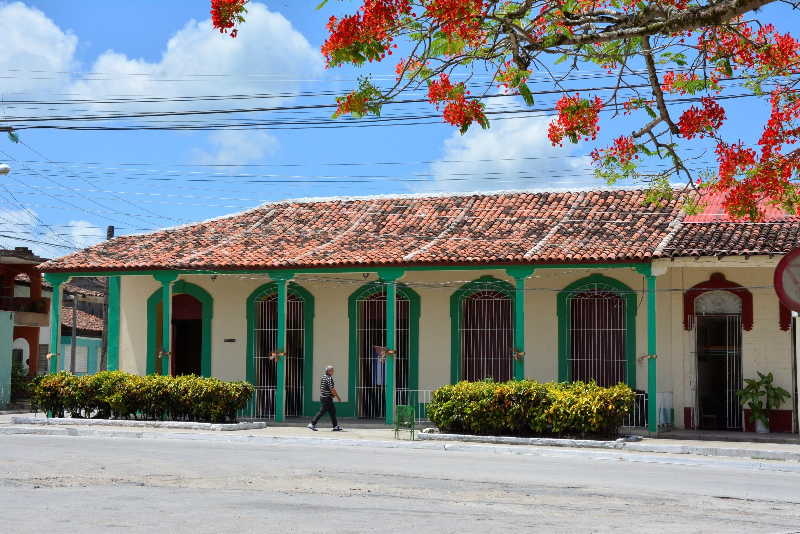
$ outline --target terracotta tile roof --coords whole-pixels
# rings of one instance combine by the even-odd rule
[[[102,333],[104,326],[104,322],[102,318],[79,309],[76,312],[76,321],[77,327],[80,332],[85,332]],[[71,335],[72,319],[73,310],[71,306],[67,305],[62,306],[61,316],[62,332],[65,330]]]
[[[740,255],[763,255],[784,254],[800,245],[800,222],[795,218],[788,218],[783,221],[775,221],[763,223],[723,222],[711,222],[707,223],[685,222],[663,250],[664,256],[717,256]]]
[[[613,190],[609,191],[511,193],[279,202],[222,218],[142,235],[122,236],[41,265],[43,271],[58,272],[193,269],[220,270],[456,264],[581,263],[644,261],[657,257],[688,254],[715,255],[718,249],[727,249],[729,254],[742,254],[763,247],[761,236],[770,234],[772,247],[791,248],[798,244],[794,221],[786,218],[757,230],[738,223],[702,223],[682,216],[683,193],[677,193],[672,201],[647,206],[643,190]]]
[[[75,294],[92,297],[103,297],[105,293],[102,291],[77,286],[71,283],[67,283],[62,286],[65,293]],[[30,277],[25,273],[20,273],[15,276],[15,281],[26,285],[30,285]],[[52,287],[46,280],[42,279],[42,287],[48,290],[52,290]]]
[[[271,204],[228,217],[144,235],[119,237],[42,265],[42,271],[173,269],[238,269],[376,265],[560,262],[617,262],[649,259],[680,211],[679,199],[657,206],[645,206],[643,191],[602,191],[545,193],[513,193],[359,199],[338,199],[314,202],[287,202]]]

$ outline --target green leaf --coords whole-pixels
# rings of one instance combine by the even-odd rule
[[[566,54],[560,56],[555,62],[556,65],[560,64],[567,60],[570,57]]]
[[[519,90],[520,94],[527,105],[532,106],[534,103],[534,98],[532,93],[530,89],[527,84],[523,83],[519,85]]]
[[[317,10],[319,10],[325,6],[328,2],[328,0],[322,0],[316,7]]]

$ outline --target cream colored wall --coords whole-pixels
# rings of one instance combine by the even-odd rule
[[[745,377],[753,376],[756,370],[775,372],[777,385],[792,390],[790,350],[790,334],[778,328],[778,301],[771,287],[772,265],[761,262],[745,263],[704,261],[695,262],[660,262],[657,280],[657,358],[659,392],[672,392],[677,426],[683,426],[683,407],[695,406],[696,384],[694,357],[694,332],[682,329],[683,291],[708,279],[713,272],[722,272],[729,280],[754,289],[754,329],[743,334],[743,372]],[[556,299],[559,291],[575,281],[596,273],[616,279],[637,291],[637,389],[646,389],[647,381],[647,317],[644,276],[629,268],[613,269],[540,269],[526,282],[526,342],[525,377],[541,380],[556,380],[558,361]],[[513,279],[501,270],[488,271],[411,271],[400,280],[409,284],[421,296],[419,382],[420,389],[432,389],[450,381],[450,296],[464,283],[489,274],[513,284]],[[348,297],[366,282],[377,280],[375,275],[348,274],[344,275],[300,275],[295,279],[315,297],[313,360],[306,364],[316,377],[326,364],[336,366],[337,387],[344,400],[349,400],[348,367]],[[214,281],[208,276],[182,276],[185,280],[204,288],[215,299],[212,326],[212,371],[214,376],[230,380],[244,379],[246,371],[246,299],[258,286],[270,280],[265,276],[219,276]],[[120,367],[127,371],[144,374],[147,341],[146,300],[160,285],[150,276],[123,276],[121,298]]]
[[[121,277],[120,290],[120,329],[119,370],[142,375],[146,373],[147,343],[147,298],[161,286],[150,276],[129,275]]]

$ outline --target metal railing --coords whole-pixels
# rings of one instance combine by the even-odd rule
[[[237,412],[237,420],[251,421],[274,420],[275,416],[275,401],[276,387],[265,387],[256,389],[245,408]]]
[[[623,422],[623,428],[647,428],[647,418],[648,414],[647,403],[648,403],[647,394],[643,392],[637,392],[635,395],[635,401],[632,409]]]
[[[14,297],[4,296],[0,298],[0,310],[7,311],[41,313],[47,313],[49,308],[49,299],[45,298],[35,299],[28,297]]]

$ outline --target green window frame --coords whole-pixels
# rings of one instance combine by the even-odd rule
[[[311,292],[295,282],[289,282],[287,286],[287,294],[300,298],[303,302],[304,353],[303,358],[303,412],[306,416],[315,414],[312,400],[313,396],[315,375],[313,366],[314,344],[314,331],[313,326],[315,314],[315,298]],[[255,289],[248,297],[246,301],[247,334],[246,371],[246,380],[256,386],[255,357],[255,324],[256,316],[255,303],[262,298],[273,295],[277,293],[277,284],[273,282],[268,282]]]
[[[177,280],[172,287],[172,296],[186,294],[196,298],[202,305],[202,314],[201,377],[212,377],[212,352],[211,348],[212,336],[213,298],[206,290],[199,286],[183,280]],[[157,328],[157,309],[162,300],[162,287],[153,292],[147,301],[147,353],[146,374],[154,374],[156,369],[157,342],[156,338]]]
[[[572,380],[570,363],[571,345],[570,339],[571,319],[571,313],[569,307],[569,295],[584,290],[594,289],[599,286],[603,286],[608,291],[619,293],[625,303],[625,337],[626,383],[634,390],[636,386],[636,327],[637,305],[636,293],[628,286],[618,280],[599,274],[592,274],[565,287],[557,296],[558,340],[558,381],[565,382]]]
[[[347,416],[355,416],[356,398],[356,379],[358,351],[359,344],[358,339],[357,306],[358,301],[385,291],[385,284],[381,282],[372,282],[364,285],[351,294],[348,300],[348,317],[349,329],[348,344],[349,348],[348,363],[348,401],[344,404],[342,412]],[[409,390],[417,390],[419,381],[419,325],[421,313],[421,300],[419,294],[407,286],[401,283],[397,283],[397,298],[403,297],[409,301],[409,375],[408,380]]]
[[[451,334],[451,383],[455,384],[461,380],[461,331],[462,309],[463,300],[476,293],[483,291],[495,291],[503,294],[510,298],[512,338],[515,325],[515,287],[510,283],[492,276],[487,275],[467,283],[462,286],[450,296]]]

